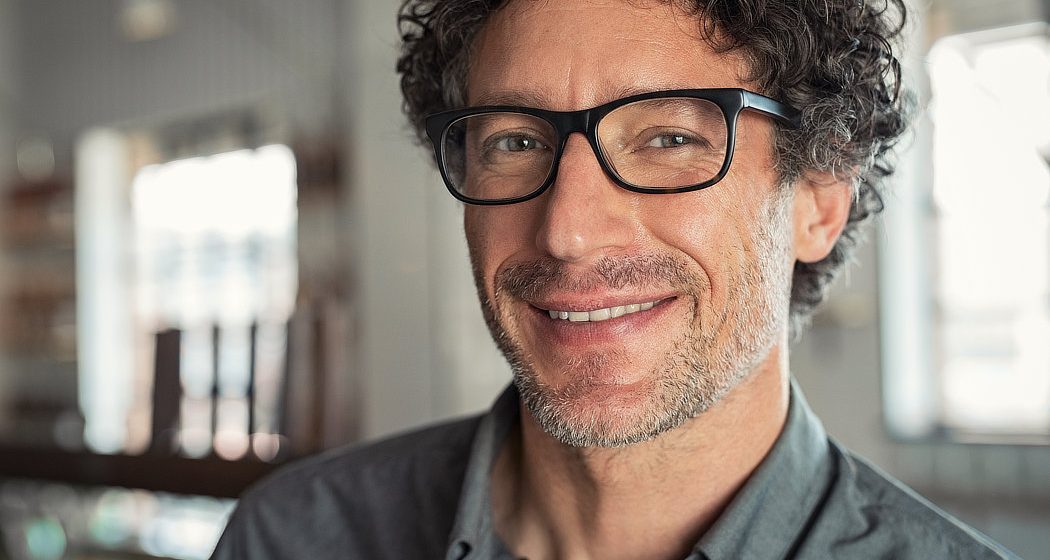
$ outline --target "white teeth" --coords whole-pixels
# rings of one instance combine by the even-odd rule
[[[611,316],[611,309],[607,308],[589,312],[589,321],[601,321],[609,319]]]
[[[597,322],[620,317],[624,315],[652,309],[656,302],[645,302],[647,303],[625,305],[599,309],[590,311],[563,311],[549,310],[548,314],[551,319],[569,320],[571,322]]]

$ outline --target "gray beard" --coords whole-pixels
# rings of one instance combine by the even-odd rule
[[[507,318],[498,318],[497,307],[484,294],[483,283],[475,262],[475,276],[485,319],[495,341],[511,365],[514,381],[525,407],[545,432],[565,445],[576,447],[623,447],[651,440],[708,411],[765,359],[785,328],[789,308],[791,271],[789,193],[772,196],[762,219],[758,220],[751,241],[755,252],[730,292],[727,305],[710,325],[696,325],[678,337],[660,365],[647,377],[652,384],[643,404],[624,411],[615,406],[581,410],[575,405],[592,387],[588,371],[601,371],[610,356],[595,355],[573,360],[564,366],[574,381],[560,389],[543,383],[526,351],[506,327]],[[670,257],[644,257],[625,260],[600,259],[595,266],[596,279],[567,281],[554,262],[530,263],[501,272],[496,281],[496,298],[529,296],[529,292],[554,284],[564,289],[599,282],[614,288],[659,279],[683,289],[683,293],[698,295],[709,289],[706,279],[689,272],[685,263]]]

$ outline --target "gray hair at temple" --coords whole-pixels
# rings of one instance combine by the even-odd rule
[[[831,172],[850,181],[855,191],[848,221],[840,238],[826,259],[813,263],[796,263],[793,275],[790,316],[792,336],[798,336],[826,295],[831,283],[843,269],[863,237],[863,225],[882,210],[886,178],[895,171],[893,147],[907,127],[913,97],[901,86],[901,65],[893,50],[907,19],[903,0],[660,0],[675,3],[695,17],[703,37],[720,52],[737,51],[743,53],[750,67],[746,80],[763,93],[802,109],[802,126],[795,130],[778,127],[775,138],[775,157],[782,184],[789,186],[808,171]],[[420,140],[425,142],[424,118],[429,113],[465,106],[466,81],[475,36],[492,14],[507,4],[507,0],[405,0],[398,18],[403,43],[398,63],[405,110]]]

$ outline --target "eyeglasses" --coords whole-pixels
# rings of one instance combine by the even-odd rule
[[[432,142],[441,175],[451,194],[463,202],[480,205],[500,205],[522,202],[541,195],[554,181],[569,134],[579,132],[586,136],[605,174],[620,187],[634,192],[660,194],[689,192],[709,187],[724,178],[730,167],[736,138],[736,123],[741,110],[750,109],[770,117],[784,125],[796,129],[801,122],[798,110],[768,97],[739,88],[669,90],[633,95],[586,110],[564,112],[512,106],[483,106],[435,113],[426,118],[426,131]]]

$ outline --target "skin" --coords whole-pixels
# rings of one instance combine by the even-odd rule
[[[539,198],[512,206],[465,208],[464,224],[480,296],[498,343],[554,404],[554,415],[585,434],[610,436],[606,445],[573,445],[525,405],[520,424],[500,454],[491,476],[497,531],[513,553],[530,558],[684,558],[767,453],[783,427],[788,403],[787,298],[794,261],[817,261],[828,254],[848,217],[850,187],[825,174],[809,173],[782,197],[773,161],[771,120],[748,111],[740,116],[735,156],[728,177],[710,189],[674,195],[643,195],[620,189],[603,173],[583,136],[570,137],[555,184]],[[469,104],[509,103],[558,110],[586,109],[635,92],[677,88],[744,87],[745,62],[736,54],[717,53],[697,35],[698,24],[672,6],[654,3],[608,0],[565,0],[557,2],[515,2],[495,15],[480,34],[468,82]],[[624,443],[622,435],[637,432],[660,406],[661,379],[683,377],[679,355],[691,356],[690,366],[714,387],[711,403],[693,417]],[[656,299],[653,310],[602,323],[571,325],[550,321],[543,309],[585,310]],[[595,271],[607,262],[639,262],[639,258],[673,261],[687,281],[654,275],[615,285]],[[555,268],[559,278],[531,294],[507,289],[499,279],[515,266],[539,262]]]

